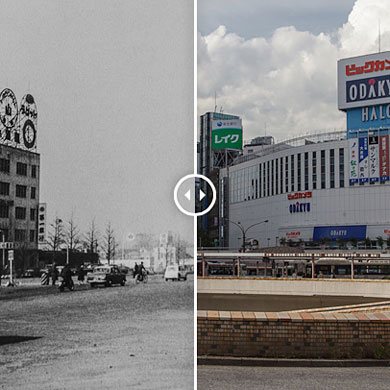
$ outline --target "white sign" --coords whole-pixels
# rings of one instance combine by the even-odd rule
[[[14,260],[14,250],[9,250],[8,253],[8,259],[10,262]]]
[[[338,61],[338,109],[345,110],[350,108],[361,107],[390,103],[390,51],[368,55],[344,59]]]
[[[380,173],[379,168],[379,137],[377,136],[370,136],[369,139],[369,172],[370,182],[378,182],[379,180]]]
[[[0,242],[0,249],[13,249],[14,247],[14,243],[12,242]]]

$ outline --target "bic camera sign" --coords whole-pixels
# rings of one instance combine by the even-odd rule
[[[225,149],[234,149],[241,150],[243,142],[242,137],[242,129],[241,120],[230,120],[226,121],[213,121],[212,138],[212,150]]]

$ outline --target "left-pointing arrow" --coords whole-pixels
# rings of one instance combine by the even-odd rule
[[[191,200],[191,192],[189,189],[185,194],[184,196],[189,200]]]

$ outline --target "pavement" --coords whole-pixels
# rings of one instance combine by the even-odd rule
[[[389,369],[384,367],[351,367],[345,368],[325,367],[321,368],[311,367],[231,367],[209,366],[198,366],[197,375],[197,388],[200,390],[233,390],[237,389],[254,390],[262,389],[271,390],[289,390],[293,389],[308,390],[343,390],[347,389],[360,390],[385,390],[389,389]]]
[[[0,287],[0,389],[102,389],[112,388],[119,389],[192,389],[194,376],[193,365],[193,278],[183,282],[165,282],[160,275],[149,277],[149,283],[137,285],[130,277],[126,286],[92,289],[87,286],[76,286],[76,291],[60,293],[57,287],[39,285],[39,281],[24,283],[18,287]]]

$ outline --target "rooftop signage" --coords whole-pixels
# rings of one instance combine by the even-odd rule
[[[230,119],[226,120],[212,120],[212,150],[229,149],[234,149],[241,150],[243,145],[242,130],[242,123],[241,119]]]
[[[390,52],[383,52],[369,55],[344,59],[338,61],[338,109],[345,110],[352,108],[384,104],[390,103]]]
[[[5,88],[0,92],[0,144],[2,144],[20,149],[32,151],[36,151],[36,144],[37,118],[38,116],[35,101],[32,95],[26,94],[21,101],[20,108],[18,105],[16,97],[12,90]]]

